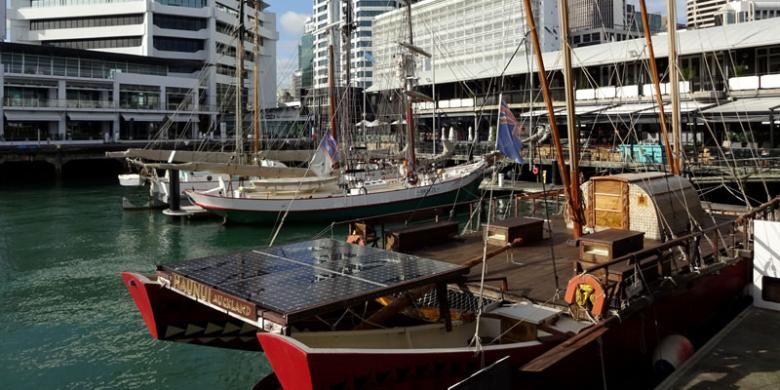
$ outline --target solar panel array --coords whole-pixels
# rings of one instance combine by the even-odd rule
[[[426,279],[435,280],[442,277],[452,277],[466,272],[463,267],[424,258],[367,247],[352,245],[345,242],[328,239],[319,239],[248,252],[203,258],[161,267],[163,269],[200,282],[256,304],[259,309],[270,310],[284,315],[367,295],[373,295],[411,281]]]

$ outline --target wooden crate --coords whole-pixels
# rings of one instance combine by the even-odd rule
[[[544,220],[540,219],[523,217],[516,217],[498,221],[486,226],[488,243],[501,246],[509,245],[519,238],[523,245],[543,240]]]
[[[622,256],[642,249],[644,241],[644,232],[638,232],[626,230],[612,229],[608,229],[603,231],[584,236],[580,240],[580,260],[586,262],[597,263],[595,264],[605,263]]]
[[[454,221],[444,221],[446,222],[430,223],[415,225],[399,229],[392,230],[385,233],[385,249],[392,251],[407,252],[431,245],[441,244],[446,242],[454,236],[458,234],[458,223]]]

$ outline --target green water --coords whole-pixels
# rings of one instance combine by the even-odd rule
[[[261,353],[242,352],[156,341],[150,337],[137,310],[119,278],[120,271],[151,271],[158,263],[171,263],[196,257],[231,252],[268,244],[272,228],[221,225],[217,221],[175,222],[155,211],[125,212],[120,208],[120,198],[129,192],[115,184],[16,189],[0,188],[0,389],[106,389],[110,388],[201,389],[247,389],[270,370]],[[279,237],[279,242],[310,238],[317,230],[292,227]]]

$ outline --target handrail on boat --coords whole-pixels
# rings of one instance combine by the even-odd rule
[[[768,215],[770,211],[780,208],[780,195],[773,199],[757,207],[746,213],[741,215],[734,220],[715,225],[687,235],[665,242],[661,244],[622,256],[605,263],[592,266],[585,269],[583,273],[593,273],[594,271],[603,270],[608,271],[608,268],[626,262],[632,265],[639,264],[643,260],[652,256],[658,256],[656,262],[664,256],[660,256],[663,252],[673,248],[683,246],[689,249],[692,241],[698,246],[702,239],[706,234],[714,232],[719,233],[726,227],[733,237],[736,228],[745,224],[753,220],[758,214],[763,213],[764,218]],[[713,245],[713,253],[717,255],[718,251],[717,236]],[[748,239],[749,232],[745,230],[745,238]]]

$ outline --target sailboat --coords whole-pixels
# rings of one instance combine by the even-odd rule
[[[423,278],[420,273],[401,275],[376,271],[420,271],[426,259],[359,246],[320,240],[219,258],[198,259],[158,270],[157,281],[127,272],[122,277],[154,337],[192,343],[249,349],[261,347],[284,388],[439,388],[449,386],[482,367],[507,355],[524,377],[513,384],[543,387],[603,386],[607,370],[625,373],[634,386],[650,383],[644,375],[655,367],[649,356],[672,336],[695,336],[696,331],[711,324],[713,316],[738,299],[749,281],[753,243],[752,221],[778,217],[779,197],[736,217],[716,219],[704,213],[693,186],[680,176],[654,172],[596,177],[576,188],[568,187],[569,215],[548,221],[560,229],[548,242],[524,242],[514,253],[529,260],[513,277],[529,281],[517,290],[533,290],[541,278],[558,276],[554,263],[562,255],[572,261],[564,292],[555,284],[549,300],[527,297],[512,305],[479,305],[480,315],[453,320],[446,313],[433,323],[370,329],[343,330],[345,316],[376,328],[387,324],[377,321],[371,304],[377,296],[390,296],[394,303],[409,298],[422,286],[436,285],[437,293],[464,280]],[[524,1],[542,81],[546,79],[530,1]],[[562,151],[547,83],[541,84],[551,121],[553,143]],[[561,152],[555,156],[565,179],[578,170],[571,153],[569,172]],[[570,246],[564,223],[570,223],[580,246]],[[345,314],[328,317],[324,314],[337,307],[337,301],[347,306]],[[327,302],[311,302],[317,291],[327,294]],[[582,191],[583,207],[569,194]],[[296,318],[310,321],[321,328],[294,323]],[[360,283],[370,293],[360,295],[353,290]],[[487,264],[487,253],[470,266]],[[172,274],[185,270],[191,272],[190,279]],[[261,346],[246,336],[255,330]],[[353,307],[365,307],[362,317]],[[341,296],[339,285],[350,289]],[[491,253],[510,250],[505,245]],[[542,276],[534,271],[548,266]],[[669,154],[670,172],[675,159]],[[450,312],[442,304],[439,313]],[[269,289],[284,295],[269,295]],[[287,305],[289,310],[272,310]],[[385,278],[379,283],[370,277]]]
[[[386,169],[377,170],[341,170],[336,119],[335,84],[332,43],[329,48],[330,129],[323,137],[317,152],[310,163],[310,170],[316,173],[316,177],[301,179],[255,181],[247,187],[241,187],[231,192],[226,189],[210,193],[195,191],[186,192],[192,203],[231,221],[247,223],[278,221],[281,217],[290,222],[329,222],[448,204],[476,198],[480,181],[491,162],[486,159],[450,167],[426,171],[418,169],[414,141],[416,136],[412,108],[412,100],[422,95],[415,91],[414,62],[415,54],[428,55],[425,51],[413,45],[412,34],[410,29],[408,41],[400,44],[404,51],[401,72],[405,89],[403,94],[406,114],[406,158],[400,161],[379,161]],[[363,165],[373,165],[374,161],[364,161]],[[348,117],[342,123],[351,123]],[[411,18],[411,11],[407,11],[407,17]]]
[[[238,24],[235,31],[237,44],[236,57],[235,87],[233,91],[235,98],[235,148],[231,153],[196,150],[161,150],[148,148],[106,153],[110,157],[124,157],[130,164],[140,168],[141,173],[125,174],[118,176],[121,186],[142,186],[149,182],[152,204],[172,204],[173,188],[177,188],[176,198],[188,199],[184,191],[217,191],[221,188],[238,188],[245,177],[300,177],[305,175],[304,171],[289,167],[280,161],[306,161],[311,154],[311,151],[260,151],[262,129],[260,95],[260,76],[259,9],[260,5],[256,2],[254,19],[256,32],[254,38],[253,107],[252,119],[253,135],[253,149],[251,154],[245,153],[243,125],[244,119],[244,104],[242,90],[244,83],[244,39],[246,28],[244,24],[245,14],[244,7],[239,7]],[[159,136],[166,135],[172,123],[169,119],[160,129]],[[158,175],[156,170],[165,170],[165,175]],[[195,145],[198,149],[206,144]],[[202,75],[206,75],[207,64]],[[190,100],[193,95],[194,89],[190,93]],[[216,123],[211,123],[211,127],[216,127]],[[206,133],[214,132],[213,128]],[[200,85],[206,80],[201,80]]]

